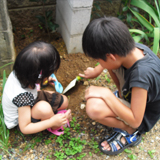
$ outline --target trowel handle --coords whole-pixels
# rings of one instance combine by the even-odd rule
[[[78,81],[83,79],[83,77],[77,76],[76,79]]]

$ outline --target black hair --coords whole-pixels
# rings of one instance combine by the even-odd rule
[[[116,54],[122,57],[123,56],[125,56],[132,51],[135,47],[135,43],[129,32],[128,28],[122,21],[115,17],[104,17],[93,20],[89,23],[85,30],[83,34],[82,43],[84,53],[89,56],[95,59],[101,59],[106,60],[106,54]]]
[[[32,43],[27,46],[20,52],[16,58],[13,68],[14,71],[23,88],[27,88],[29,85],[33,88],[35,87],[35,83],[39,82],[39,83],[45,78],[50,76],[53,72],[57,71],[60,65],[60,56],[58,52],[55,47],[51,44],[41,41],[37,41]],[[39,75],[42,70],[42,75],[40,79]],[[39,80],[38,78],[39,76]]]

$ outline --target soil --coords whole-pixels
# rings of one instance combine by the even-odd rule
[[[14,35],[15,45],[16,50],[18,54],[25,46],[34,41],[38,40],[42,40],[48,42],[52,44],[56,47],[59,52],[61,59],[61,63],[60,67],[55,75],[64,88],[80,73],[82,73],[88,67],[95,67],[97,62],[91,58],[87,57],[82,53],[71,54],[67,54],[66,47],[60,34],[56,32],[50,34],[50,39],[46,32],[37,27],[38,28],[16,28]],[[94,139],[95,142],[99,142],[105,135],[111,133],[112,129],[108,127],[102,125],[90,119],[86,114],[85,108],[81,108],[83,103],[85,106],[85,101],[84,97],[86,88],[91,85],[109,87],[112,91],[116,91],[116,87],[108,74],[107,70],[104,70],[101,75],[97,78],[90,80],[83,79],[79,82],[77,82],[76,86],[66,93],[69,100],[69,107],[72,111],[72,116],[75,117],[76,121],[75,123],[80,125],[79,132],[75,132],[75,129],[71,128],[70,132],[71,132],[72,137],[80,137],[88,142],[90,142]],[[56,160],[56,157],[54,155],[56,151],[62,151],[62,147],[60,147],[55,138],[51,138],[52,134],[46,131],[32,135],[23,135],[15,128],[10,131],[10,136],[9,141],[11,145],[9,149],[11,156],[6,155],[3,151],[3,159],[15,159],[19,160],[24,159],[28,160],[37,159],[51,159]],[[157,127],[156,125],[146,138],[145,134],[143,137],[143,142],[137,147],[132,148],[130,154],[124,152],[118,156],[107,156],[99,152],[97,153],[94,151],[93,146],[86,145],[81,153],[86,153],[86,156],[81,159],[85,160],[94,160],[115,159],[113,160],[132,159],[127,157],[130,155],[134,158],[134,156],[139,157],[136,159],[152,159],[149,154],[147,154],[148,150],[155,149],[154,157],[153,159],[160,159],[158,148],[160,140],[159,129],[158,127],[160,125],[159,122]],[[37,142],[35,146],[31,148],[31,144],[35,143],[35,138],[41,137],[41,141]],[[54,90],[53,86],[48,86],[42,89]],[[70,156],[65,159],[75,158],[81,154]],[[49,144],[45,144],[47,140],[51,140]]]

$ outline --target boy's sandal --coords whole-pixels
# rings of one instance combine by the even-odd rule
[[[58,136],[61,136],[59,135],[64,134],[64,127],[70,127],[69,121],[67,119],[67,124],[64,125],[66,126],[62,126],[57,129],[53,130],[50,128],[47,129],[48,131]],[[67,112],[67,110],[61,110],[57,112],[57,114],[62,113],[63,114]],[[59,131],[60,130],[62,131]]]
[[[142,138],[138,131],[134,132],[133,134],[129,134],[125,131],[117,128],[114,128],[114,130],[115,132],[110,136],[103,137],[105,138],[99,143],[99,147],[102,152],[108,155],[116,155],[122,152],[124,152],[122,151],[128,147],[135,146],[139,144],[141,142]],[[101,146],[101,143],[105,141],[107,141],[111,149],[110,151],[106,150],[103,149],[103,146]],[[126,142],[125,143],[124,145],[121,141],[122,136],[123,137],[124,137]],[[119,150],[118,150],[116,145],[118,144],[120,148]]]
[[[117,90],[112,93],[118,98],[119,97],[119,93],[118,90]]]

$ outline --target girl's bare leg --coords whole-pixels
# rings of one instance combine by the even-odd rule
[[[57,109],[58,111],[61,110],[67,109],[67,108],[69,104],[68,99],[65,95],[61,95],[63,96],[63,100],[64,100],[61,106],[59,106],[61,107]],[[71,112],[70,108],[65,114],[66,114],[66,117],[70,122],[72,118]],[[48,91],[46,92],[53,93],[54,93],[54,91]]]
[[[54,113],[52,109],[50,104],[48,102],[44,101],[40,101],[38,102],[32,107],[31,114],[32,118],[36,119],[40,119],[42,121],[50,118],[55,115],[54,114]]]
[[[54,113],[49,103],[45,101],[40,101],[36,103],[33,107],[31,111],[31,114],[32,118],[36,119],[40,119],[42,121],[50,118],[55,115],[54,114]],[[71,110],[69,110],[65,113],[66,117],[66,118],[70,120],[71,118]],[[66,107],[67,109],[68,101],[66,98],[62,104],[62,108],[63,106],[65,110]],[[58,127],[54,127],[53,125],[52,129],[56,129]]]

